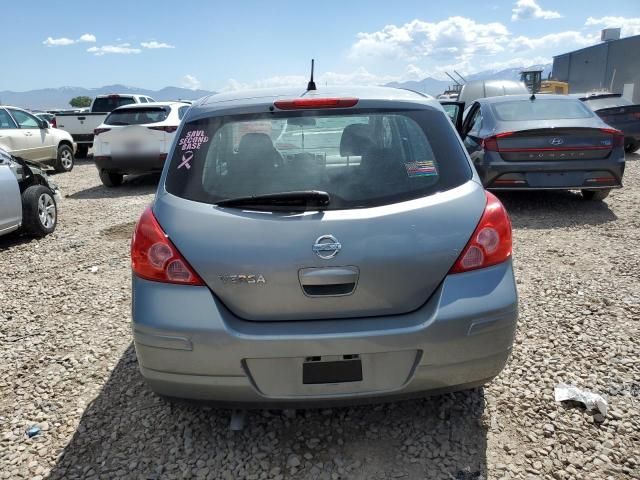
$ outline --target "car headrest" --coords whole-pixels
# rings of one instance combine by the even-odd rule
[[[373,144],[370,125],[365,124],[351,124],[344,128],[341,138],[340,145],[340,155],[344,157],[349,156],[362,156]]]
[[[274,149],[270,136],[264,133],[255,133],[246,133],[241,139],[238,148],[238,155],[250,155],[271,153]]]

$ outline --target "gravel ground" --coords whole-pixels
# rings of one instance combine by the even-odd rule
[[[601,479],[640,478],[640,155],[635,154],[627,166],[624,189],[612,193],[605,203],[586,203],[575,193],[502,194],[514,224],[516,273],[521,299],[521,315],[514,353],[502,375],[482,389],[390,404],[325,410],[249,412],[243,432],[229,431],[229,411],[193,406],[173,406],[153,395],[140,378],[129,332],[130,284],[128,239],[142,208],[151,201],[157,177],[136,177],[117,190],[102,188],[94,166],[81,161],[71,173],[55,176],[63,194],[58,230],[47,239],[33,240],[13,236],[0,238],[0,479],[86,478],[333,479],[388,479],[584,478]],[[603,393],[609,400],[610,412],[603,421],[579,407],[554,403],[553,388],[559,380]],[[42,433],[29,439],[24,430],[37,424]]]

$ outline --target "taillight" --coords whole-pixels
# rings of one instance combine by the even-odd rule
[[[288,100],[283,100],[274,102],[274,106],[279,109],[284,110],[309,109],[330,108],[347,108],[355,106],[360,101],[356,98],[300,98],[302,99]]]
[[[49,122],[51,127],[53,128],[57,128],[57,123],[55,117]]]
[[[623,147],[624,145],[624,135],[622,131],[612,128],[601,128],[600,131],[604,133],[611,134],[613,138],[613,140],[612,144],[614,148],[617,147]]]
[[[486,192],[487,202],[482,216],[472,236],[449,273],[460,273],[487,267],[501,263],[510,258],[512,251],[512,233],[510,219],[503,205],[493,194]]]
[[[167,133],[171,133],[175,132],[178,128],[178,126],[149,126],[148,129],[154,130],[163,131]]]
[[[98,128],[94,129],[94,136],[97,136],[102,133],[107,132],[111,130],[110,128]]]
[[[169,239],[156,220],[150,207],[147,207],[137,223],[133,236],[131,246],[131,263],[134,274],[144,279],[160,282],[193,285],[204,285],[203,281],[188,263]]]
[[[482,143],[483,150],[490,151],[499,152],[500,150],[498,143],[498,139],[506,137],[513,135],[513,132],[504,132],[484,139]]]

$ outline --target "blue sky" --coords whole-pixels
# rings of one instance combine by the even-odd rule
[[[454,2],[418,0],[364,0],[280,1],[238,0],[234,2],[140,0],[91,2],[74,0],[31,2],[10,2],[3,5],[3,40],[0,44],[3,72],[0,76],[0,90],[22,91],[37,88],[68,86],[96,87],[116,83],[154,89],[170,85],[217,90],[298,83],[306,78],[309,58],[316,57],[319,80],[325,83],[380,83],[393,80],[414,80],[429,75],[444,79],[444,70],[455,69],[464,74],[483,70],[525,66],[551,60],[553,55],[598,42],[601,27],[622,26],[624,36],[640,33],[640,0],[458,0]]]

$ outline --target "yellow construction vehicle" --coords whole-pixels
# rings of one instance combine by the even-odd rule
[[[565,95],[569,93],[569,86],[567,82],[565,82],[554,80],[542,80],[540,88],[539,93],[556,94],[565,94]]]
[[[569,87],[568,83],[550,79],[542,80],[542,70],[526,70],[521,72],[521,80],[527,87],[531,93],[554,94],[569,94]]]

